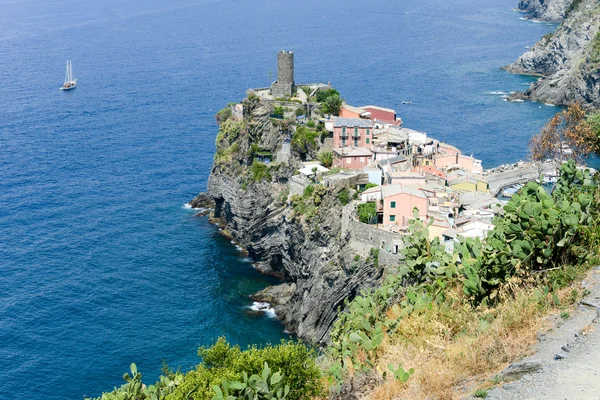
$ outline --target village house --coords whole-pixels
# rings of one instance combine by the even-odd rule
[[[340,117],[346,118],[367,119],[374,121],[379,121],[386,124],[397,126],[402,125],[402,119],[397,118],[396,111],[392,109],[371,105],[359,107],[355,107],[348,104],[344,103],[340,110]]]
[[[333,147],[337,148],[341,148],[349,146],[365,148],[370,148],[372,143],[373,125],[371,121],[357,118],[347,118],[335,117],[333,123]]]
[[[408,129],[391,127],[392,128],[380,129],[375,129],[375,136],[372,142],[373,145],[370,150],[373,152],[375,161],[383,160],[394,157],[399,155],[410,156],[409,138]]]
[[[446,180],[447,176],[445,172],[431,165],[424,165],[426,166],[422,166],[416,167],[411,169],[412,172],[414,172],[422,174],[429,175],[432,177],[434,177],[444,181]]]
[[[363,203],[370,202],[375,202],[379,204],[382,198],[382,186],[379,186],[368,189],[367,189],[361,193],[361,200]]]
[[[426,184],[426,179],[425,175],[408,171],[390,171],[385,174],[384,181],[387,184],[394,185],[392,184],[414,185],[414,186]]]
[[[339,167],[346,169],[350,169],[363,170],[365,166],[369,165],[371,161],[372,155],[371,151],[365,148],[355,147],[345,147],[341,148],[334,148],[332,151],[334,156],[333,165]]]
[[[402,119],[397,118],[396,111],[392,109],[386,108],[381,107],[373,105],[367,105],[359,108],[361,109],[369,113],[370,113],[370,119],[374,121],[380,121],[392,124],[397,126],[402,124]]]
[[[369,182],[373,184],[380,185],[382,184],[383,175],[381,169],[376,166],[366,166],[363,170],[369,177]]]
[[[324,186],[329,187],[337,187],[352,188],[358,190],[365,187],[369,183],[367,174],[363,173],[359,171],[343,171],[337,174],[327,175],[323,177],[323,182]]]
[[[487,233],[493,229],[494,225],[490,223],[482,221],[476,220],[471,220],[468,222],[458,227],[458,234],[466,238],[477,238],[484,239],[487,235]]]
[[[426,218],[428,211],[428,199],[422,191],[414,187],[401,185],[386,185],[382,187],[382,197],[383,207],[380,208],[383,215],[383,223],[384,227],[403,227],[407,226],[409,221],[413,218],[413,209],[417,208],[418,218]]]
[[[402,171],[407,171],[410,169],[410,165],[406,157],[402,155],[397,155],[397,156],[390,158],[385,159],[377,162],[377,166],[381,171],[384,176],[388,173]]]
[[[340,117],[345,118],[355,118],[370,119],[371,114],[368,112],[358,107],[355,107],[345,103],[343,103],[340,112]]]
[[[489,185],[482,176],[472,174],[461,170],[457,170],[452,172],[447,175],[447,181],[448,185],[455,191],[476,192],[489,192]]]
[[[482,174],[483,170],[481,160],[476,159],[471,156],[467,156],[456,153],[456,154],[437,154],[434,160],[435,166],[439,169],[447,169],[458,168],[463,169],[468,172],[476,174]]]

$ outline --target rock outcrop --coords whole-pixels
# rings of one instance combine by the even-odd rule
[[[600,0],[580,0],[573,3],[573,7],[555,33],[546,35],[527,52],[514,63],[503,68],[513,73],[535,75],[542,77],[534,83],[523,93],[519,92],[513,94],[510,99],[521,99],[537,101],[559,105],[568,105],[579,102],[587,108],[600,108]]]
[[[551,22],[559,22],[563,20],[570,9],[573,0],[520,0],[518,7],[519,10],[527,13],[527,18],[538,21]]]
[[[272,303],[278,316],[285,324],[288,330],[296,333],[301,339],[314,343],[328,343],[330,329],[337,317],[338,308],[343,308],[345,299],[352,298],[363,288],[378,285],[383,272],[376,261],[356,257],[356,252],[350,246],[350,233],[342,227],[343,208],[337,196],[340,189],[330,188],[319,199],[319,207],[309,216],[297,211],[288,199],[289,189],[288,181],[299,168],[302,155],[293,150],[290,159],[283,163],[272,163],[267,166],[268,173],[259,172],[266,165],[254,162],[254,153],[258,148],[263,153],[276,154],[289,139],[294,127],[286,127],[285,121],[272,120],[269,116],[268,104],[261,104],[256,99],[245,101],[244,117],[236,122],[234,116],[221,123],[221,130],[217,138],[217,152],[209,180],[207,194],[198,197],[197,203],[203,206],[208,205],[207,196],[214,201],[214,214],[212,218],[246,250],[260,272],[281,277],[286,282],[257,294],[254,299]],[[317,149],[307,149],[313,156]]]

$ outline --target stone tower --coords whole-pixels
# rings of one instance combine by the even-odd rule
[[[285,51],[283,50],[278,53],[277,61],[278,59],[278,75],[277,80],[273,83],[271,88],[272,94],[275,98],[284,97],[291,97],[295,91],[294,74],[294,53],[290,51]]]

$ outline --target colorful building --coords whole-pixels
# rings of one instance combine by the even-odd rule
[[[333,165],[339,167],[346,169],[351,169],[362,170],[371,163],[372,155],[371,151],[365,148],[355,147],[344,147],[340,148],[336,148],[332,149],[334,157]]]
[[[368,120],[357,118],[347,118],[335,117],[333,125],[333,147],[340,148],[351,146],[359,148],[370,148],[372,143],[373,135],[373,123]]]
[[[407,226],[409,221],[413,218],[413,211],[416,207],[419,218],[426,218],[428,211],[428,200],[426,195],[420,190],[414,187],[396,184],[398,185],[388,185],[382,186],[382,197],[383,205],[382,209],[383,215],[383,223],[384,227],[393,227],[391,226],[403,227]]]

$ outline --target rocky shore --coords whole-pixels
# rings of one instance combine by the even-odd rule
[[[552,22],[556,23],[560,22],[564,19],[568,9],[573,2],[573,0],[521,0],[518,6],[518,10],[527,13],[526,18],[533,20],[547,22]]]
[[[537,101],[557,105],[568,105],[578,102],[587,108],[600,108],[600,72],[597,68],[600,64],[600,3],[596,0],[580,0],[573,3],[567,8],[566,17],[555,33],[546,35],[516,61],[503,68],[512,73],[540,76],[539,80],[531,85],[525,92],[518,92],[511,95],[509,100],[519,99]],[[522,5],[525,9],[529,8],[533,2],[526,2],[530,6]],[[540,7],[531,6],[538,11]],[[549,2],[547,7],[555,3]]]
[[[377,264],[364,258],[356,262],[356,251],[350,247],[351,233],[342,229],[343,207],[338,203],[336,190],[332,189],[323,196],[318,213],[310,220],[300,215],[288,204],[289,186],[288,181],[300,166],[300,155],[292,154],[288,161],[270,169],[270,179],[254,180],[247,175],[253,162],[250,153],[252,144],[275,154],[290,134],[287,127],[277,124],[269,118],[270,110],[260,105],[246,102],[243,120],[238,122],[245,126],[244,132],[236,132],[236,136],[224,134],[224,127],[216,140],[218,149],[208,183],[208,191],[198,196],[189,203],[194,208],[212,209],[209,219],[217,224],[245,249],[259,271],[280,277],[285,282],[255,295],[254,300],[271,304],[288,331],[295,333],[305,341],[324,344],[328,342],[330,329],[346,299],[352,299],[361,289],[379,284],[383,271]],[[227,160],[219,156],[219,151],[236,148],[236,154]]]

